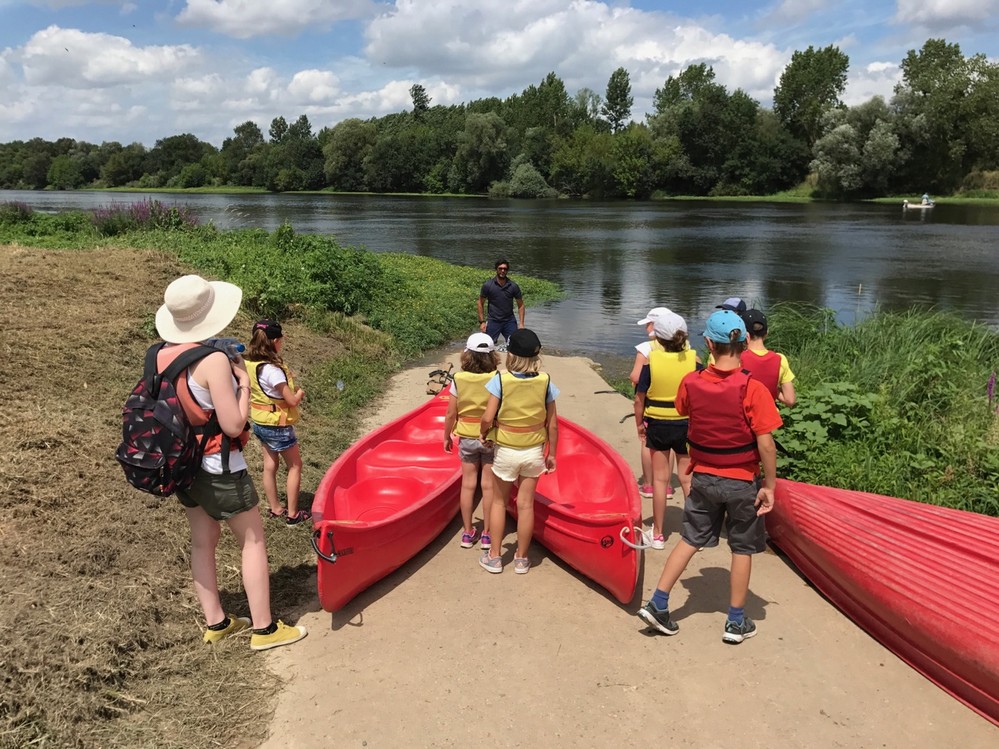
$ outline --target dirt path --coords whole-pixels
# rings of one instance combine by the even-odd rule
[[[980,748],[999,746],[999,730],[894,657],[834,609],[773,553],[756,556],[748,612],[759,624],[760,636],[735,648],[720,642],[727,596],[728,555],[724,546],[698,554],[672,594],[680,635],[670,638],[649,635],[634,613],[639,602],[624,608],[534,545],[530,554],[535,565],[527,576],[485,574],[476,564],[477,551],[459,549],[459,521],[403,568],[366,591],[335,616],[322,612],[315,598],[299,613],[311,634],[302,644],[267,655],[275,671],[286,680],[264,747],[441,747],[600,746],[660,743],[673,747],[831,747]],[[618,424],[631,402],[617,394],[596,394],[608,387],[584,358],[548,358],[545,367],[562,390],[558,411],[607,439],[637,468],[637,444],[632,423]],[[422,401],[427,366],[395,376],[381,409],[367,421],[370,429]],[[647,551],[641,598],[650,595],[672,542],[665,551]],[[681,511],[671,503],[667,524],[678,529]]]

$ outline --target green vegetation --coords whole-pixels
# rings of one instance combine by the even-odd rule
[[[305,114],[290,123],[282,116],[274,117],[266,133],[251,120],[238,125],[219,149],[189,133],[164,137],[152,146],[107,142],[97,145],[65,138],[52,142],[37,138],[0,145],[0,188],[74,189],[87,187],[211,191],[316,191],[474,195],[533,198],[568,197],[646,199],[652,196],[781,196],[785,198],[862,199],[888,195],[923,194],[993,197],[999,194],[999,64],[980,54],[965,56],[957,45],[933,38],[901,60],[902,78],[888,102],[880,96],[850,108],[842,102],[850,58],[835,46],[794,52],[775,89],[770,110],[740,89],[731,91],[716,81],[711,65],[697,63],[666,79],[653,95],[653,111],[634,120],[630,73],[623,66],[612,72],[603,96],[585,88],[571,96],[555,72],[507,99],[487,98],[449,106],[434,105],[421,84],[411,86],[412,110],[367,120],[349,119],[314,130]]]
[[[771,331],[767,347],[786,353],[797,376],[798,404],[792,409],[782,409],[786,423],[776,436],[790,454],[779,458],[780,474],[796,480],[873,492],[999,516],[999,423],[995,403],[986,391],[991,374],[999,367],[999,334],[944,313],[878,313],[851,328],[835,324],[831,310],[781,304],[770,310]]]

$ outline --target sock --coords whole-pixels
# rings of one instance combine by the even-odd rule
[[[253,632],[254,634],[263,635],[268,635],[272,634],[277,631],[277,624],[272,621],[271,624],[264,628],[258,629],[254,629]]]
[[[209,631],[222,631],[229,627],[231,623],[230,617],[226,616],[220,623],[213,625],[206,626]]]
[[[651,601],[656,608],[662,611],[668,609],[669,599],[670,593],[658,589],[657,588],[652,597]]]
[[[740,624],[744,623],[744,607],[735,607],[729,606],[728,620]]]

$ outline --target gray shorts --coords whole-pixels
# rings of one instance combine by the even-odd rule
[[[494,448],[491,442],[488,447],[477,438],[459,437],[459,455],[461,463],[488,464],[492,464],[494,457]]]
[[[755,501],[760,485],[759,479],[748,481],[726,478],[694,471],[692,476],[691,491],[685,502],[681,536],[686,543],[697,548],[718,546],[723,518],[726,522],[729,548],[735,554],[753,554],[765,551],[767,539],[764,518],[756,515]]]
[[[220,521],[256,507],[258,503],[258,497],[252,480],[246,469],[228,474],[211,474],[201,469],[197,475],[193,484],[188,490],[178,490],[177,495],[182,505],[189,508],[200,507],[212,518]]]

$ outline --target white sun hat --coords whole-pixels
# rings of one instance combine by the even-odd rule
[[[187,275],[174,280],[164,291],[164,304],[156,311],[155,324],[157,332],[167,343],[190,343],[202,341],[219,333],[233,320],[241,305],[242,289],[232,284],[219,281],[208,281],[196,275]]]

